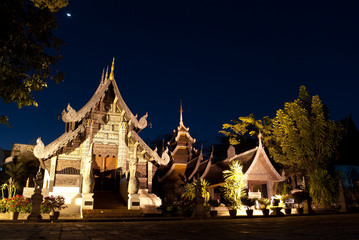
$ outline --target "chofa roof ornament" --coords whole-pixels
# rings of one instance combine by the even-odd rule
[[[169,163],[170,159],[170,157],[168,153],[169,149],[168,148],[168,146],[165,151],[162,153],[161,160],[159,163],[161,165],[167,165]]]
[[[147,125],[148,124],[147,121],[148,114],[146,111],[146,114],[144,116],[143,115],[139,121],[139,127],[140,129],[144,129]]]

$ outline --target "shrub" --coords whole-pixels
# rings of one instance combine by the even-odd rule
[[[292,194],[292,195],[294,199],[295,203],[300,204],[305,200],[307,200],[309,197],[308,193],[304,191],[298,191]]]
[[[17,195],[11,198],[7,198],[5,199],[6,203],[6,208],[8,212],[27,212],[29,208],[30,201],[21,195]]]
[[[311,175],[310,174],[309,185],[309,193],[315,203],[325,206],[330,206],[336,203],[337,202],[338,194],[338,186],[339,178],[337,177],[332,177],[327,170],[323,169],[315,169]]]
[[[256,199],[249,198],[248,196],[242,196],[240,199],[243,205],[245,205],[247,208],[248,211],[253,205],[254,207],[255,203]]]
[[[268,209],[268,208],[270,204],[270,199],[268,198],[262,198],[260,199],[259,200],[259,201],[261,209]]]
[[[65,204],[65,200],[64,197],[60,196],[47,196],[49,197],[45,197],[42,204],[41,209],[44,213],[46,213],[53,211],[58,211],[67,207]],[[49,210],[50,208],[50,211]]]
[[[229,170],[227,170],[223,171],[223,176],[224,174],[225,181],[223,185],[224,192],[224,196],[226,199],[226,206],[230,208],[231,209],[238,209],[242,206],[241,205],[240,197],[243,196],[244,192],[244,188],[246,185],[246,181],[247,179],[242,170],[243,166],[237,161],[233,161],[229,166]]]

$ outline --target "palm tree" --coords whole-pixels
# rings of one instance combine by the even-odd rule
[[[246,187],[247,181],[247,177],[243,172],[243,166],[237,161],[232,161],[229,166],[229,170],[227,170],[223,171],[225,181],[223,185],[224,191],[224,197],[230,202],[230,206],[228,206],[232,209],[239,209],[241,206],[241,202],[240,198],[245,193],[244,188]]]

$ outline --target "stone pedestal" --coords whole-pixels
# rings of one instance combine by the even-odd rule
[[[139,194],[128,194],[128,209],[131,210],[140,210],[140,201]]]
[[[42,221],[41,210],[40,212],[41,208],[40,207],[43,200],[43,197],[41,193],[41,189],[36,189],[34,194],[32,195],[31,199],[32,205],[32,209],[31,213],[27,218],[28,221],[37,222],[38,222]]]
[[[195,208],[192,217],[199,218],[206,218],[206,213],[204,207],[204,199],[202,196],[202,190],[201,181],[199,178],[196,182],[195,202]]]
[[[94,203],[94,199],[93,197],[94,193],[82,193],[82,210],[86,210],[91,209],[89,210],[93,209]]]
[[[42,221],[41,210],[41,204],[43,200],[42,190],[42,186],[43,178],[41,171],[41,166],[40,166],[35,179],[34,177],[35,188],[34,193],[31,197],[32,208],[31,213],[26,220],[34,222],[38,222]]]
[[[306,201],[303,201],[304,214],[309,214],[310,213],[309,210],[309,205],[308,200],[304,200]]]
[[[141,211],[142,212],[145,214],[160,214],[160,212],[158,210],[162,203],[161,199],[159,197],[152,193],[148,193],[148,189],[140,189],[139,191],[139,195]]]

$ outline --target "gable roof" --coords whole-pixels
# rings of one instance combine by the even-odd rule
[[[202,176],[212,185],[216,185],[224,183],[223,171],[229,169],[230,162],[234,161],[238,161],[242,164],[243,168],[243,172],[248,176],[253,172],[255,168],[259,166],[258,164],[261,163],[269,173],[272,181],[283,181],[283,178],[277,171],[273,166],[264,150],[263,146],[260,143],[259,147],[254,148],[240,154],[237,154],[226,159],[211,166],[210,167],[207,173]]]
[[[37,140],[37,144],[34,149],[34,154],[37,158],[46,159],[50,157],[80,134],[86,130],[86,123],[81,121],[94,109],[105,96],[106,93],[112,85],[115,96],[115,101],[125,116],[133,127],[129,135],[134,141],[138,142],[139,146],[147,153],[147,160],[156,162],[161,165],[164,161],[158,156],[157,152],[153,151],[138,135],[138,132],[147,126],[147,113],[139,120],[137,120],[137,116],[134,116],[124,101],[120,93],[115,80],[113,71],[114,69],[114,60],[111,69],[110,77],[102,76],[100,83],[95,93],[87,103],[77,113],[68,103],[67,110],[62,111],[62,118],[64,122],[79,122],[80,124],[73,130],[68,131],[46,146],[45,147],[40,138]]]
[[[117,103],[118,107],[124,111],[126,116],[131,122],[135,127],[141,130],[147,126],[146,117],[147,119],[147,114],[143,116],[140,120],[137,120],[137,116],[134,116],[123,99],[121,95],[116,82],[114,78],[111,78],[111,74],[113,74],[114,66],[114,61],[111,70],[110,77],[107,77],[107,73],[105,79],[102,78],[98,87],[96,91],[89,101],[77,112],[68,104],[67,109],[62,111],[62,120],[65,122],[78,122],[82,120],[85,116],[93,110],[105,95],[110,86],[112,86],[115,94],[115,99],[117,99]]]

